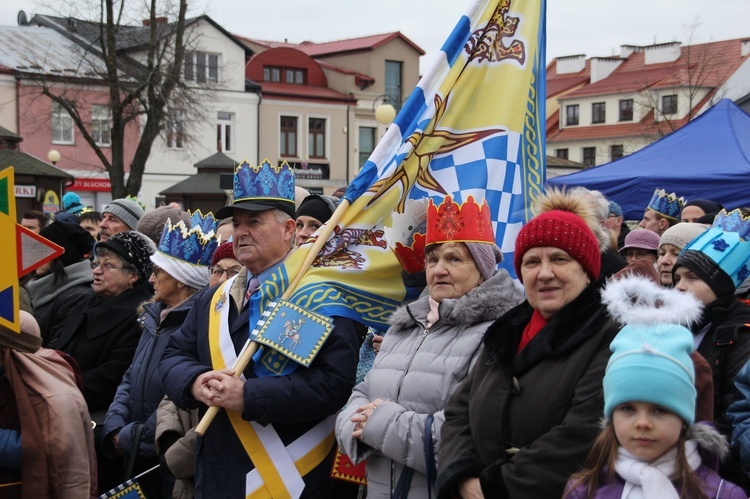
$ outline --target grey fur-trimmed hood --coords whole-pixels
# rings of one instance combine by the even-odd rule
[[[454,324],[471,325],[497,319],[524,300],[522,291],[505,269],[499,269],[494,276],[458,299],[446,299],[440,305],[440,314],[442,319]],[[428,296],[425,292],[417,301],[400,307],[391,316],[388,322],[398,330],[411,326],[415,323],[414,310],[418,309],[429,308]]]

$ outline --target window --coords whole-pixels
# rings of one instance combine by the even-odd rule
[[[596,147],[584,147],[583,150],[583,166],[594,166],[596,158]]]
[[[263,80],[269,82],[274,82],[279,83],[281,80],[281,69],[277,67],[264,67],[263,72]]]
[[[218,112],[217,121],[217,142],[219,151],[228,152],[232,152],[233,144],[232,138],[233,124],[233,114],[226,112]]]
[[[182,110],[178,109],[171,109],[168,115],[166,128],[167,134],[167,146],[170,148],[175,148],[180,149],[183,147],[184,137],[184,114]]]
[[[308,155],[312,158],[325,158],[326,156],[325,144],[326,134],[326,120],[319,118],[309,118],[308,123]]]
[[[675,94],[673,95],[668,95],[662,96],[662,114],[673,114],[677,113],[677,95]]]
[[[611,161],[613,161],[621,158],[624,156],[624,152],[623,145],[613,145],[610,147],[610,151]]]
[[[567,105],[566,108],[566,125],[579,125],[579,105]]]
[[[362,168],[370,156],[375,147],[376,129],[375,127],[359,127],[359,167]]]
[[[297,139],[298,117],[282,116],[280,122],[280,156],[297,156]]]
[[[592,103],[592,123],[604,123],[606,118],[606,103],[602,102],[597,103]]]
[[[73,130],[74,126],[73,119],[62,106],[56,103],[53,103],[52,108],[52,142],[58,144],[74,144],[74,139]]]
[[[306,84],[306,70],[295,68],[284,68],[272,66],[265,66],[263,69],[263,80],[269,82],[302,85]]]
[[[91,124],[92,136],[96,144],[100,146],[111,146],[111,115],[109,106],[101,105],[94,105],[92,108]]]
[[[186,81],[193,81],[199,83],[214,83],[218,82],[218,74],[219,56],[216,54],[211,54],[204,52],[189,52],[185,54],[184,69],[184,77]]]
[[[568,158],[568,149],[566,148],[564,149],[556,149],[555,152],[557,158],[567,160]]]
[[[619,121],[633,121],[633,99],[619,100]]]
[[[393,104],[397,111],[401,109],[402,100],[402,63],[398,61],[385,61],[385,94],[391,99]]]

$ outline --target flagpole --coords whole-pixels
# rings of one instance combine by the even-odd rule
[[[347,199],[343,199],[340,203],[329,220],[324,226],[307,254],[298,273],[288,286],[282,296],[282,300],[288,299],[295,290],[301,280],[314,261],[343,216],[350,203]],[[249,362],[258,349],[259,344],[251,339],[248,338],[232,368],[235,371],[234,376],[239,377],[243,372]],[[218,406],[211,406],[207,411],[195,429],[196,434],[203,436],[220,409]]]

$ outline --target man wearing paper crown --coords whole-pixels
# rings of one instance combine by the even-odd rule
[[[215,234],[216,222],[211,212],[205,216],[199,210],[189,218],[189,229],[183,220],[174,225],[167,219],[156,252],[149,258],[154,266],[149,281],[154,289],[153,301],[145,304],[139,321],[143,329],[132,363],[123,377],[104,422],[102,451],[110,458],[99,463],[110,464],[117,470],[122,470],[120,459],[135,456],[133,476],[159,464],[155,446],[155,436],[157,421],[156,410],[164,396],[158,365],[170,338],[181,326],[195,302],[196,292],[206,287],[209,281],[208,266],[218,243]],[[170,470],[160,469],[141,478],[141,486],[148,497],[159,497],[163,486],[171,486]]]
[[[675,289],[693,294],[705,305],[700,321],[691,327],[697,351],[707,360],[713,371],[715,423],[720,432],[729,439],[732,434],[732,422],[727,413],[728,406],[741,396],[734,383],[735,378],[740,370],[750,358],[750,308],[735,298],[735,288],[750,275],[750,218],[743,217],[739,209],[728,213],[723,210],[715,218],[713,226],[688,243],[678,257],[672,270]],[[750,481],[746,480],[734,453],[722,466],[721,476],[740,485],[750,493]]]
[[[333,456],[333,417],[346,402],[354,383],[360,334],[365,329],[350,319],[334,317],[331,332],[308,367],[302,367],[263,345],[238,379],[231,369],[243,346],[272,299],[279,298],[283,291],[271,277],[288,256],[294,242],[294,177],[287,163],[277,166],[265,161],[258,167],[243,163],[235,169],[233,203],[216,213],[219,218],[232,217],[235,228],[233,243],[235,257],[244,267],[240,273],[222,284],[199,294],[181,329],[172,336],[160,366],[165,392],[180,407],[186,409],[215,406],[221,409],[203,437],[198,438],[195,465],[196,497],[216,498],[275,497],[325,497],[330,486],[329,474]]]
[[[654,193],[644,213],[643,220],[639,223],[639,227],[653,231],[661,236],[669,227],[679,222],[681,210],[685,204],[685,198],[679,197],[674,193],[668,193],[663,189],[657,188]]]

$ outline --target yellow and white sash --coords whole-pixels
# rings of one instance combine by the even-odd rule
[[[299,498],[305,486],[302,478],[324,460],[334,445],[334,434],[335,414],[328,417],[289,445],[285,446],[271,424],[263,426],[255,422],[244,421],[240,412],[226,411],[234,430],[255,467],[246,476],[246,498]],[[234,365],[237,355],[229,331],[229,291],[236,276],[219,287],[212,298],[209,316],[209,343],[213,368],[219,370]]]

